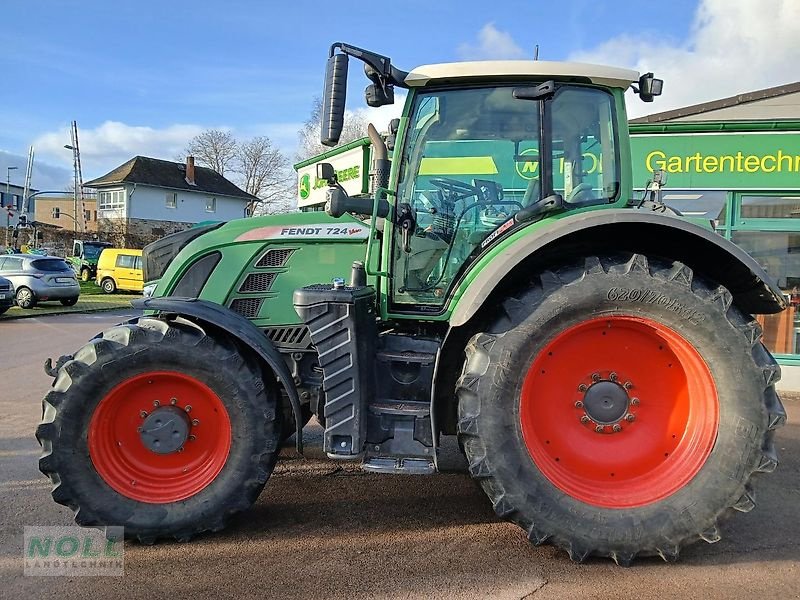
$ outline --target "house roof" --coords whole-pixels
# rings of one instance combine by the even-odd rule
[[[100,188],[127,183],[133,183],[158,187],[208,193],[225,196],[241,198],[249,201],[257,198],[246,192],[218,173],[207,167],[195,166],[195,185],[190,185],[186,180],[186,164],[141,156],[136,156],[105,175],[85,183],[84,187]]]
[[[800,92],[800,82],[762,89],[725,98],[653,114],[630,120],[631,124],[654,123],[676,120],[691,116],[749,103]]]

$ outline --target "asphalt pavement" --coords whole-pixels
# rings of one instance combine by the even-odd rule
[[[284,449],[276,470],[254,508],[236,518],[224,532],[203,536],[189,543],[125,544],[125,577],[25,577],[22,573],[23,525],[71,525],[72,512],[50,500],[50,483],[36,469],[39,448],[33,433],[41,415],[40,402],[51,382],[41,369],[44,358],[72,352],[97,332],[134,314],[130,311],[79,315],[62,315],[0,322],[0,552],[0,597],[7,599],[90,597],[105,598],[323,598],[330,600],[349,598],[656,598],[800,598],[800,401],[786,400],[789,422],[776,436],[781,462],[777,472],[757,481],[757,508],[748,514],[738,514],[722,528],[723,540],[713,545],[702,543],[685,550],[679,563],[667,564],[658,559],[639,560],[627,570],[599,558],[578,566],[553,547],[532,547],[517,527],[497,519],[481,490],[470,480],[453,439],[444,439],[443,474],[413,477],[365,474],[356,465],[331,462],[321,452],[321,429],[315,424],[307,426],[306,458],[298,457],[291,446]]]

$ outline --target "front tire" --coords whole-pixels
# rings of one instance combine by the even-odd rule
[[[589,257],[584,264],[544,273],[526,292],[505,302],[505,310],[490,331],[474,336],[467,349],[467,359],[459,385],[459,433],[474,477],[478,479],[498,514],[520,525],[535,545],[547,541],[566,550],[578,563],[591,555],[606,556],[626,566],[637,556],[658,555],[667,560],[677,559],[681,546],[701,539],[711,543],[719,540],[718,520],[732,508],[745,513],[754,507],[751,475],[776,469],[773,431],[785,421],[785,413],[773,386],[781,371],[762,343],[760,326],[733,306],[730,293],[693,275],[685,265],[631,257]]]
[[[80,274],[81,278],[81,281],[86,282],[90,281],[90,270],[85,268],[81,270]]]
[[[199,327],[186,321],[167,322],[144,317],[136,323],[118,326],[106,331],[78,351],[61,369],[43,404],[43,420],[35,433],[44,450],[38,466],[54,482],[53,499],[75,511],[76,523],[85,526],[124,526],[125,536],[149,543],[166,536],[184,541],[201,532],[222,530],[229,517],[252,506],[276,464],[281,427],[277,390],[266,384],[259,364],[249,359],[229,340],[207,334]]]

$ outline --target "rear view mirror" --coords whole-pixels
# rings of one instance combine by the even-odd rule
[[[330,163],[323,162],[316,165],[316,176],[318,180],[322,180],[326,181],[330,185],[334,185],[336,182],[336,174],[334,169]]]
[[[346,54],[339,53],[330,56],[327,62],[322,105],[321,129],[320,140],[323,145],[334,146],[338,144],[343,127],[346,97],[346,91],[348,67],[348,58]]]

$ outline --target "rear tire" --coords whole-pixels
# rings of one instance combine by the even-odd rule
[[[166,536],[184,541],[201,532],[221,530],[231,516],[252,506],[276,465],[281,427],[277,388],[266,384],[260,367],[226,338],[209,336],[199,326],[183,321],[168,322],[144,317],[136,323],[113,327],[90,342],[61,367],[52,389],[43,400],[43,420],[35,433],[43,449],[38,468],[53,481],[53,499],[75,511],[75,521],[82,526],[124,526],[125,536],[149,543]],[[157,415],[164,415],[168,427],[185,419],[181,448],[159,454],[144,434],[162,431]],[[175,431],[167,431],[160,440],[168,442]]]
[[[37,303],[34,293],[28,288],[23,286],[17,289],[16,294],[16,302],[19,307],[25,309],[31,309],[35,307]]]
[[[579,562],[591,555],[606,556],[625,566],[637,556],[657,555],[675,561],[682,546],[701,539],[711,543],[720,539],[717,522],[732,509],[748,513],[755,505],[750,478],[755,473],[773,471],[778,464],[772,434],[785,420],[785,413],[774,387],[781,370],[762,343],[759,324],[732,305],[732,294],[695,276],[686,266],[636,256],[587,258],[585,264],[542,274],[522,295],[505,301],[502,313],[490,331],[474,336],[467,347],[467,360],[458,387],[459,432],[472,476],[478,480],[499,515],[520,525],[534,544],[553,543]],[[619,400],[620,412],[611,413]]]
[[[117,287],[115,282],[112,278],[108,277],[103,279],[101,283],[101,287],[105,294],[112,294],[116,291]]]

